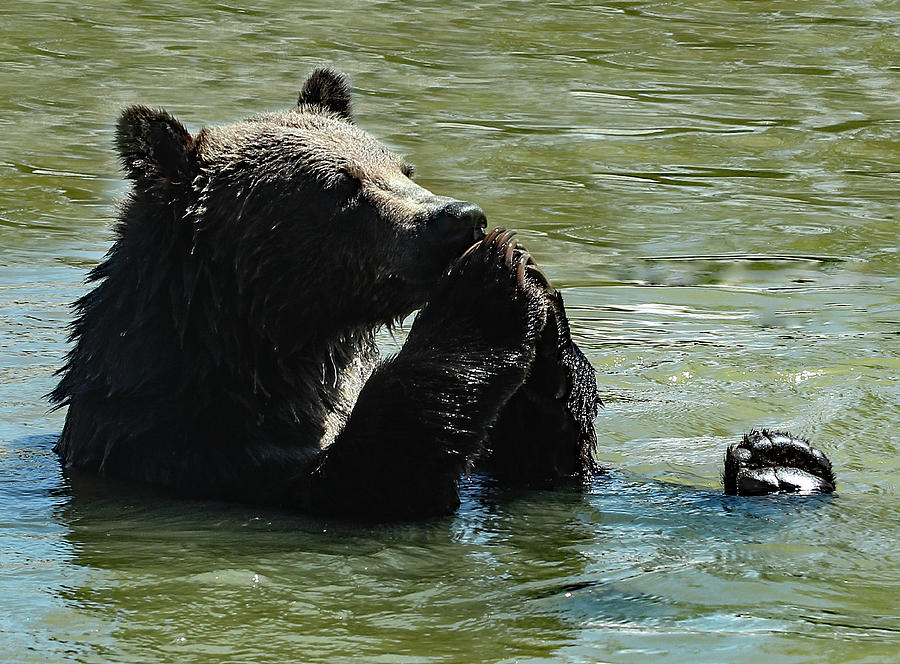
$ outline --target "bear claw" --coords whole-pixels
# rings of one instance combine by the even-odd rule
[[[504,254],[505,263],[508,268],[516,268],[517,281],[522,288],[526,287],[526,279],[528,274],[535,278],[542,289],[547,290],[552,289],[550,279],[539,267],[530,253],[512,237],[517,234],[515,230],[510,230],[503,227],[496,227],[471,246],[462,254],[461,258],[466,258],[480,247],[491,245],[501,249],[505,247]]]
[[[521,250],[517,264],[517,279],[519,286],[525,288],[525,272],[528,260],[530,259],[530,255],[527,251]]]
[[[513,259],[514,254],[517,248],[517,240],[510,238],[508,241],[505,256],[506,265],[511,268],[514,264]]]

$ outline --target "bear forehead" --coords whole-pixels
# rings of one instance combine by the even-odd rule
[[[262,175],[288,177],[304,174],[311,175],[324,184],[331,184],[343,177],[351,177],[367,183],[386,183],[409,175],[412,169],[405,161],[356,125],[331,114],[293,110],[257,116],[235,124],[206,127],[199,133],[197,151],[201,162],[211,170],[250,165],[256,177]]]

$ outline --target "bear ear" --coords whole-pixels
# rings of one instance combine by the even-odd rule
[[[309,105],[316,106],[335,114],[349,121],[353,121],[350,88],[344,75],[330,68],[317,68],[310,74],[299,93],[298,106]]]
[[[117,124],[115,141],[123,165],[131,179],[140,182],[165,182],[175,184],[189,184],[197,173],[195,153],[195,140],[180,122],[163,110],[155,110],[142,106],[133,106],[124,110]]]

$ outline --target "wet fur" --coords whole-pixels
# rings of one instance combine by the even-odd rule
[[[201,131],[194,137],[167,112],[134,106],[122,113],[115,140],[133,189],[120,209],[115,241],[104,261],[88,275],[94,289],[77,302],[72,349],[51,400],[69,409],[57,450],[68,467],[192,494],[378,518],[401,518],[447,513],[459,504],[455,485],[460,474],[496,450],[498,473],[516,464],[515,441],[537,451],[528,473],[506,472],[517,480],[582,477],[590,473],[596,388],[591,368],[569,338],[562,302],[507,233],[494,233],[461,259],[465,245],[447,248],[435,240],[429,219],[444,201],[410,182],[411,167],[353,124],[347,84],[336,73],[320,69],[306,81],[296,108]],[[542,471],[544,437],[523,430],[517,418],[526,393],[536,392],[563,428],[563,459]],[[379,365],[373,331],[423,306],[400,353]],[[548,401],[531,375],[536,356],[540,366],[559,364]]]

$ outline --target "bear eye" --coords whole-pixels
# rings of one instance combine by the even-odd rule
[[[362,183],[359,177],[354,173],[348,170],[343,169],[337,172],[336,185],[360,188]]]

